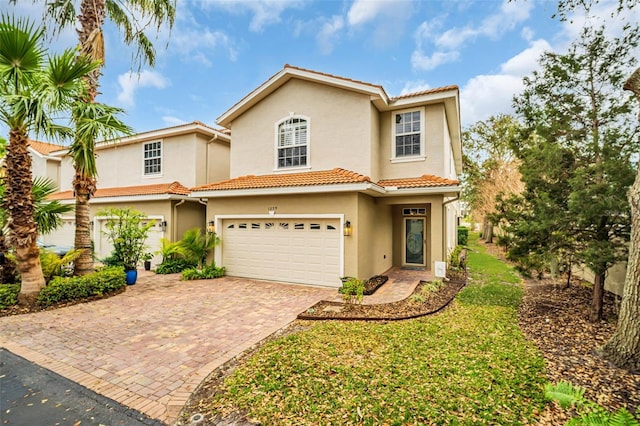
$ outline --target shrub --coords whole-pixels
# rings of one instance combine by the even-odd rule
[[[64,278],[66,277],[55,277],[51,281],[39,294],[37,300],[38,305],[44,307],[59,303],[82,299],[111,293],[126,287],[126,277],[124,271],[121,267],[108,267],[89,275],[78,277]]]
[[[465,270],[467,261],[466,256],[462,254],[465,249],[462,245],[457,245],[454,249],[449,256],[449,264],[451,268]]]
[[[458,244],[463,246],[467,245],[468,241],[469,233],[469,227],[459,226],[457,229],[458,240]]]
[[[640,410],[634,415],[629,412],[623,407],[614,412],[609,412],[601,406],[589,400],[584,397],[585,389],[579,386],[573,386],[570,382],[561,381],[555,385],[549,384],[545,385],[545,397],[550,400],[556,400],[563,409],[574,408],[577,413],[578,417],[572,418],[566,425],[594,425],[592,426],[609,425],[640,426]]]
[[[83,250],[75,249],[71,250],[65,254],[62,258],[55,253],[49,250],[44,249],[40,251],[40,260],[43,273],[46,282],[49,282],[54,276],[72,276],[74,268],[73,263],[81,254]]]
[[[195,268],[185,269],[182,273],[182,280],[212,279],[217,278],[224,276],[226,268],[224,267],[217,267],[214,265],[210,265],[201,270]]]
[[[0,309],[4,309],[10,306],[17,305],[17,299],[20,289],[20,284],[2,284],[0,287]]]
[[[183,258],[174,258],[170,259],[165,259],[161,264],[156,267],[156,274],[167,274],[178,273],[182,272],[187,269],[194,269],[197,267],[197,263],[188,260]]]
[[[364,280],[360,280],[355,278],[350,278],[344,282],[340,292],[345,303],[358,303],[362,301],[363,297],[364,290],[365,284]]]
[[[107,217],[104,234],[113,245],[114,249],[110,257],[115,258],[114,262],[117,262],[125,267],[125,270],[135,270],[145,251],[145,243],[147,239],[149,230],[154,224],[153,220],[144,224],[145,215],[137,210],[128,208],[122,209],[115,209],[111,209],[102,211],[97,215]]]

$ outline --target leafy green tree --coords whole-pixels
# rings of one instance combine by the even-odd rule
[[[78,3],[72,1],[56,0],[46,2],[46,15],[54,24],[54,32],[69,27],[76,28],[78,35],[80,52],[104,65],[105,59],[103,28],[107,18],[122,33],[125,44],[135,46],[134,60],[138,65],[138,72],[143,64],[155,65],[155,49],[146,32],[150,26],[160,30],[164,24],[172,28],[175,18],[176,0],[82,0]],[[73,184],[76,201],[76,221],[75,246],[84,251],[76,263],[76,273],[80,275],[88,274],[93,271],[93,261],[91,247],[89,201],[97,189],[96,182],[98,171],[95,166],[94,153],[95,142],[98,137],[110,138],[121,134],[131,133],[131,129],[120,122],[112,120],[102,120],[102,128],[76,133],[70,152],[75,170]],[[88,96],[84,99],[88,103],[94,103],[98,94],[101,69],[97,68],[87,78],[89,89]],[[110,117],[115,118],[116,110],[112,108]],[[81,114],[74,117],[81,121],[85,116]],[[36,4],[42,0],[33,0]]]
[[[8,215],[7,224],[9,244],[13,247],[22,281],[19,299],[21,303],[31,304],[45,283],[39,259],[39,251],[37,245],[37,228],[34,217],[34,203],[32,192],[31,158],[27,150],[29,132],[53,136],[65,129],[53,121],[50,114],[66,110],[78,99],[86,95],[87,91],[84,77],[98,65],[84,57],[77,58],[73,50],[68,50],[59,55],[47,57],[43,44],[43,31],[25,20],[2,16],[0,20],[0,119],[9,129],[9,143],[5,160],[6,169],[10,171],[5,178],[5,194],[3,206]]]
[[[518,169],[519,162],[511,147],[511,141],[520,135],[520,125],[514,117],[509,115],[498,115],[474,124],[463,133],[463,143],[465,147],[465,189],[462,198],[469,204],[474,218],[483,223],[483,236],[488,242],[492,242],[494,223],[491,214],[495,212],[496,197],[502,194],[518,194],[523,188]]]
[[[100,212],[97,216],[102,216],[106,218],[105,231],[103,231],[114,247],[111,256],[113,263],[123,266],[127,270],[135,270],[145,252],[147,251],[146,242],[149,230],[154,226],[154,221],[149,221],[144,223],[146,216],[142,213],[134,209],[127,208],[121,209],[111,208]]]
[[[568,211],[570,227],[562,232],[575,237],[576,257],[594,273],[595,279],[590,318],[595,321],[601,318],[605,276],[607,270],[612,264],[625,258],[629,231],[629,206],[625,195],[634,178],[633,154],[638,152],[637,123],[632,124],[628,118],[631,111],[631,98],[619,96],[616,88],[623,84],[625,73],[637,60],[630,54],[640,41],[638,27],[627,26],[622,37],[608,38],[603,27],[597,28],[585,27],[580,36],[564,54],[544,53],[540,60],[541,70],[524,79],[525,91],[514,99],[515,110],[521,115],[530,134],[537,137],[521,140],[517,149],[523,162],[532,162],[528,167],[541,174],[545,173],[544,163],[536,165],[535,158],[526,155],[536,148],[543,152],[543,157],[552,156],[554,150],[562,153],[571,166],[564,181],[568,188],[555,194],[551,191],[548,198],[528,198],[528,202],[535,206],[546,204],[556,212]],[[533,173],[523,177],[531,197],[540,183]],[[534,139],[538,146],[530,144]]]

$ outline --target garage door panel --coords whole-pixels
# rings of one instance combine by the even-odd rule
[[[222,263],[227,269],[228,275],[272,280],[336,286],[340,284],[339,278],[340,270],[340,244],[339,221],[335,219],[295,219],[291,220],[281,219],[250,219],[234,220],[226,219],[222,225]]]

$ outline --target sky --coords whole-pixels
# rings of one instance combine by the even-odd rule
[[[391,97],[454,84],[460,88],[461,119],[463,128],[496,114],[512,112],[512,100],[523,88],[523,78],[536,69],[539,56],[546,51],[562,53],[577,36],[585,18],[578,13],[565,23],[553,18],[557,3],[552,1],[518,0],[443,1],[437,0],[178,0],[176,21],[172,31],[148,32],[157,49],[156,67],[144,66],[139,73],[132,63],[133,49],[124,45],[119,34],[111,24],[105,26],[106,57],[99,101],[126,109],[124,121],[139,132],[163,128],[197,120],[217,128],[216,119],[246,95],[280,71],[286,64],[380,85]],[[15,5],[6,0],[0,0],[0,11],[42,22],[42,1],[18,0]],[[614,34],[622,25],[621,19],[640,22],[640,6],[614,21],[608,18],[618,0],[605,0],[598,3],[596,16],[607,21],[607,29]],[[47,42],[52,52],[77,45],[76,31],[69,29]]]

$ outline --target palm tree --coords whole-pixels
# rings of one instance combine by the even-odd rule
[[[155,65],[155,49],[144,31],[151,25],[158,30],[165,24],[172,29],[175,17],[176,0],[81,0],[78,14],[73,1],[56,1],[47,3],[46,15],[55,23],[56,31],[69,26],[74,27],[79,24],[78,34],[81,53],[103,64],[105,59],[103,32],[103,26],[107,17],[123,33],[125,45],[135,45],[136,51],[134,58],[139,70],[143,64]],[[86,133],[86,139],[74,139],[74,145],[79,145],[69,151],[73,160],[75,170],[73,184],[76,200],[76,218],[75,247],[84,251],[76,263],[76,274],[83,275],[93,271],[93,262],[89,224],[89,201],[95,192],[97,172],[93,155],[96,134]],[[85,100],[89,103],[94,102],[98,92],[101,69],[96,69],[87,78],[89,86],[89,95]]]
[[[14,248],[18,269],[22,278],[19,301],[24,304],[32,303],[45,282],[40,264],[37,243],[37,228],[34,218],[34,203],[32,192],[31,158],[27,150],[28,136],[30,132],[52,136],[68,130],[54,122],[50,115],[68,109],[74,101],[88,95],[84,77],[97,67],[96,63],[84,57],[77,58],[73,50],[68,50],[59,55],[47,57],[43,44],[43,31],[26,20],[13,18],[3,15],[0,19],[0,119],[9,129],[9,143],[6,154],[5,167],[9,171],[5,179],[5,196],[2,204],[8,215],[7,224],[9,244]]]

